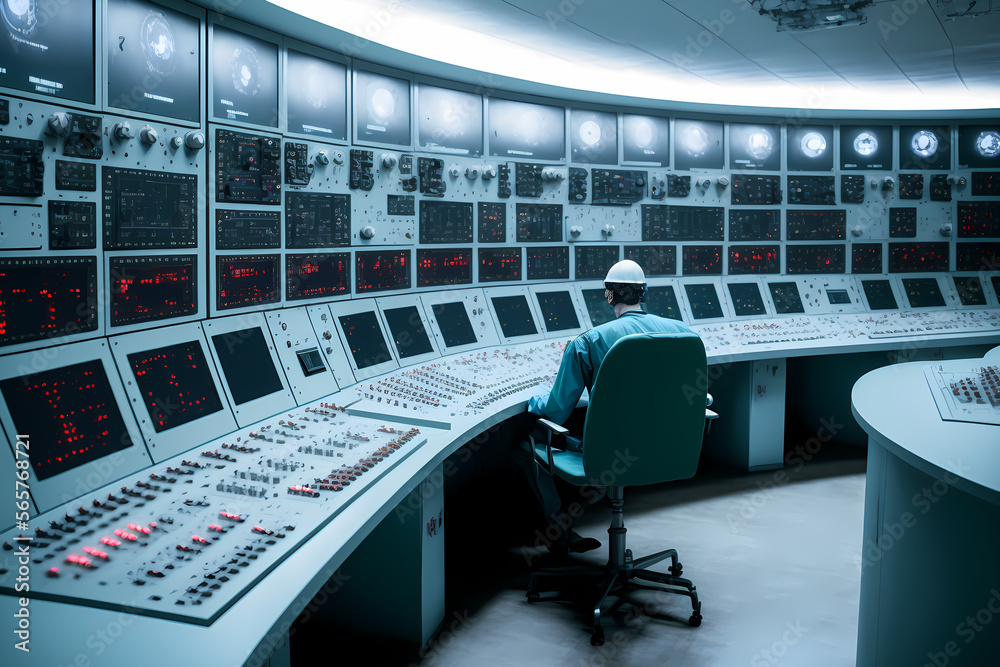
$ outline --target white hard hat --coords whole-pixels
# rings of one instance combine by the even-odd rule
[[[627,259],[615,263],[610,269],[604,281],[607,284],[611,283],[622,284],[636,284],[645,285],[645,279],[644,274],[641,268],[636,262]]]

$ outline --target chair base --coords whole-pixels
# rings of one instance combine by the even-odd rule
[[[530,574],[526,597],[529,602],[561,600],[550,596],[542,598],[536,585],[536,579],[540,577],[551,577],[575,579],[597,579],[600,583],[600,594],[593,606],[593,632],[590,643],[595,646],[604,645],[604,631],[601,623],[602,609],[609,595],[623,593],[630,589],[645,589],[684,595],[690,598],[693,612],[687,622],[693,627],[699,627],[702,621],[701,605],[695,586],[690,580],[680,577],[683,570],[675,549],[669,549],[633,561],[630,549],[625,551],[621,564],[610,563],[602,567],[594,566],[581,566],[569,568],[547,568],[534,571]],[[672,563],[668,569],[670,575],[645,569],[669,557]]]

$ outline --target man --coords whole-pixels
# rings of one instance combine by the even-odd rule
[[[579,402],[584,389],[590,389],[603,359],[614,343],[626,335],[640,333],[667,333],[692,332],[684,323],[644,312],[640,304],[645,293],[645,278],[641,267],[633,260],[623,260],[612,266],[605,279],[605,297],[614,310],[616,319],[598,326],[580,335],[567,346],[556,378],[550,392],[532,397],[528,404],[528,411],[560,424],[565,423]],[[533,491],[541,504],[547,527],[542,541],[554,552],[570,551],[579,553],[597,548],[601,545],[596,539],[581,537],[569,529],[572,517],[560,512],[561,503],[552,478],[536,470],[528,443],[522,443],[518,463],[526,472]],[[581,440],[567,437],[566,442],[567,450],[582,451]]]

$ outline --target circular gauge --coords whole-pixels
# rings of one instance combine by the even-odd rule
[[[33,34],[37,26],[37,18],[35,4],[35,0],[0,0],[0,14],[3,20],[11,34],[26,36]]]
[[[648,148],[654,141],[656,137],[655,129],[652,124],[644,120],[636,122],[634,129],[632,128],[633,132],[632,137],[635,143],[638,148]]]
[[[683,139],[685,149],[689,156],[694,157],[699,157],[704,155],[707,151],[709,147],[710,141],[708,134],[705,129],[698,125],[690,125],[685,130]]]
[[[931,157],[937,152],[939,143],[935,133],[927,130],[920,130],[913,135],[910,142],[912,151],[915,155],[922,157]]]
[[[827,145],[826,140],[823,135],[817,132],[808,132],[800,139],[800,147],[801,151],[806,157],[813,158],[819,157],[825,152]]]
[[[875,153],[878,149],[878,140],[871,132],[860,132],[854,140],[853,147],[857,154],[867,157]]]
[[[762,130],[758,130],[751,133],[747,140],[747,150],[750,156],[759,161],[765,160],[772,154],[774,147],[773,140],[770,133]]]
[[[989,130],[981,133],[977,138],[975,144],[976,150],[982,157],[989,158],[994,158],[1000,155],[1000,132]]]
[[[379,86],[369,95],[369,111],[374,114],[377,118],[384,120],[388,119],[394,115],[396,102],[395,97],[391,91],[384,87]]]
[[[579,131],[579,135],[582,142],[587,146],[593,146],[600,142],[602,134],[601,129],[598,123],[592,120],[587,120],[581,124]]]
[[[140,41],[148,68],[151,72],[166,76],[172,73],[176,65],[174,57],[175,51],[175,42],[171,28],[165,17],[160,14],[152,12],[145,18],[140,29]]]
[[[231,61],[233,85],[235,90],[243,95],[252,96],[256,95],[260,89],[258,60],[255,52],[250,46],[234,49],[233,56]]]

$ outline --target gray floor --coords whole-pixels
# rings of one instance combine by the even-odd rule
[[[670,621],[639,614],[628,616],[628,607],[605,622],[607,644],[596,649],[589,644],[590,632],[578,608],[557,603],[527,604],[523,590],[513,586],[496,592],[482,605],[454,612],[416,664],[437,666],[460,665],[625,665],[748,666],[795,665],[843,667],[855,663],[864,486],[864,461],[861,456],[829,461],[815,460],[794,471],[716,476],[676,485],[626,492],[628,543],[636,557],[672,546],[679,551],[685,576],[694,581],[703,602],[704,625],[696,629],[686,625],[691,607],[686,597],[658,594],[635,599],[639,608],[670,616]],[[593,507],[576,526],[581,533],[606,541],[607,513],[603,504]],[[595,564],[606,560],[606,550],[587,554]]]

